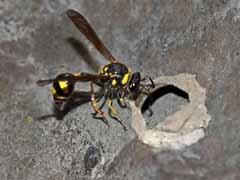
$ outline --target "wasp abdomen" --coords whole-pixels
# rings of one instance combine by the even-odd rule
[[[56,99],[65,99],[71,96],[72,92],[73,92],[75,83],[74,84],[73,77],[75,76],[69,73],[65,73],[63,74],[59,74],[61,75],[57,76],[53,83],[52,92],[53,97]]]

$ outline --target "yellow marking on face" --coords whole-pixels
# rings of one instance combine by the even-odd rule
[[[59,85],[61,89],[62,89],[64,93],[68,93],[68,85],[67,81],[59,81]]]
[[[127,84],[127,83],[129,79],[130,73],[126,73],[123,77],[121,83],[123,85]]]
[[[116,86],[117,82],[114,78],[111,82],[111,83],[113,87]]]

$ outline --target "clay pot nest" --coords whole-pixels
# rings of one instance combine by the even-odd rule
[[[132,111],[132,120],[131,125],[137,134],[139,139],[144,143],[158,149],[158,150],[175,149],[175,150],[183,148],[197,142],[205,136],[204,130],[208,125],[211,118],[210,117],[207,112],[207,109],[205,105],[206,93],[205,89],[199,85],[194,75],[183,73],[185,74],[181,74],[173,76],[163,76],[156,79],[154,81],[156,88],[152,90],[152,93],[156,91],[160,88],[166,86],[170,86],[178,88],[187,93],[189,102],[188,104],[181,107],[180,110],[166,117],[164,121],[159,122],[155,127],[151,128],[147,128],[145,119],[141,111],[141,106],[144,102],[146,100],[146,96],[140,96],[137,100],[138,103],[131,101],[130,104]]]

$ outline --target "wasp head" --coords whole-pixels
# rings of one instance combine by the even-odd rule
[[[130,81],[129,79],[128,89],[130,93],[131,98],[136,99],[138,96],[140,92],[140,86],[141,78],[141,74],[138,72],[134,72],[131,76]]]

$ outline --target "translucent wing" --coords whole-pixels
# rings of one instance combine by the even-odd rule
[[[116,62],[116,60],[109,51],[104,45],[96,33],[86,19],[78,12],[74,10],[69,9],[66,13],[67,15],[72,21],[76,26],[84,35],[95,47],[105,58],[111,62]]]

